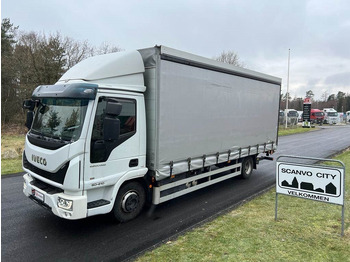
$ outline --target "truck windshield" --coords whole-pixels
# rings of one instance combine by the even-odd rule
[[[320,117],[324,116],[323,115],[323,113],[321,112],[315,112],[315,116]]]
[[[81,99],[43,98],[39,106],[36,111],[32,127],[31,132],[47,137],[61,140],[75,142],[80,136],[88,104],[88,99]]]
[[[329,116],[333,117],[338,115],[337,112],[328,112],[328,116]]]

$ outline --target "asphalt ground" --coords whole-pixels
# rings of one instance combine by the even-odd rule
[[[23,182],[21,174],[7,176],[3,176],[1,180],[1,258],[5,261],[121,261],[131,259],[148,249],[174,238],[180,234],[234,208],[271,187],[275,184],[275,161],[262,161],[249,180],[234,178],[159,205],[151,216],[148,216],[146,211],[134,220],[124,224],[116,223],[109,215],[102,215],[75,221],[71,221],[59,218],[37,205],[22,194]],[[278,151],[274,156],[275,158],[283,154],[326,158],[350,147],[350,125],[322,128],[321,130],[307,133],[280,137]]]

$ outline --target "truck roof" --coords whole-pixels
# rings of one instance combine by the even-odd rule
[[[323,111],[326,112],[338,112],[333,108],[324,108]]]
[[[243,77],[274,84],[281,85],[281,78],[279,78],[250,70],[203,57],[178,50],[164,46],[157,46],[149,48],[124,52],[111,53],[88,58],[77,64],[70,69],[60,78],[56,84],[83,82],[95,83],[99,85],[108,86],[121,86],[126,87],[130,91],[145,92],[143,75],[145,67],[156,66],[159,60],[166,60],[187,65]]]
[[[156,55],[160,55],[161,59],[197,67],[210,70],[231,74],[262,81],[280,85],[282,80],[281,78],[276,77],[258,72],[229,64],[218,61],[186,52],[174,49],[166,46],[162,45],[144,49],[137,50],[141,53],[146,66],[155,66],[157,62]]]
[[[70,69],[60,78],[56,84],[60,84],[70,82],[87,82],[105,85],[118,86],[118,85],[127,86],[129,90],[145,92],[143,76],[145,70],[141,55],[138,51],[134,50],[135,51],[120,52],[112,53],[90,57],[77,64]]]

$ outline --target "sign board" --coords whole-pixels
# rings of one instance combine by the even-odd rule
[[[306,127],[309,128],[311,127],[310,123],[311,119],[311,99],[309,98],[305,98],[303,104],[303,120],[302,127]]]
[[[310,122],[311,108],[311,104],[303,104],[303,121],[307,121]]]
[[[345,199],[345,164],[338,160],[315,158],[310,157],[290,156],[285,155],[277,157],[276,168],[276,195],[275,220],[277,220],[278,206],[278,194],[282,194],[286,195],[328,203],[340,205],[342,206],[342,217],[341,234],[343,237],[344,233]],[[303,163],[306,160],[321,161],[328,161],[339,164],[337,166],[304,164]]]
[[[305,98],[303,104],[303,119],[304,123],[305,121],[310,122],[311,106],[311,99],[309,98]]]
[[[344,169],[335,167],[327,166],[328,167],[290,163],[277,162],[277,167],[276,192],[282,194],[330,203],[341,205],[344,205],[344,194],[343,190],[344,182]]]
[[[311,104],[311,99],[312,98],[306,97],[303,102],[305,104]]]

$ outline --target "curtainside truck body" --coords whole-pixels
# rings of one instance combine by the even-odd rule
[[[278,122],[281,79],[260,73],[226,64],[163,46],[158,46],[135,51],[107,54],[86,59],[67,71],[56,84],[36,87],[30,100],[24,102],[23,107],[29,110],[26,124],[28,128],[23,156],[24,182],[23,193],[37,203],[49,209],[57,216],[68,219],[78,219],[100,214],[113,213],[117,220],[124,222],[134,218],[140,213],[147,201],[155,205],[236,176],[248,178],[261,159],[271,159],[270,155],[276,150],[278,142]]]

